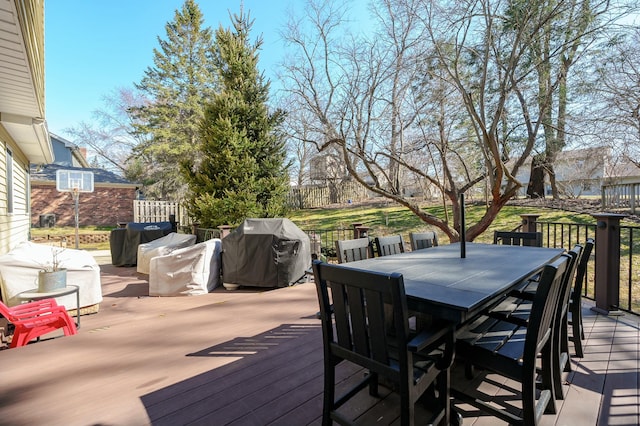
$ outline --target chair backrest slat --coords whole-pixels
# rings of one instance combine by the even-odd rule
[[[587,268],[588,263],[595,243],[593,238],[588,238],[586,242],[585,246],[579,259],[576,274],[575,282],[572,291],[572,297],[580,297],[582,293],[582,289],[586,278]]]
[[[578,262],[579,259],[583,250],[582,245],[576,244],[568,254],[570,257],[566,271],[562,282],[562,286],[559,297],[559,305],[557,313],[557,317],[560,318],[565,315],[568,309],[569,300]]]
[[[526,246],[542,247],[542,232],[524,232],[502,231],[494,231],[494,244],[496,244]]]
[[[368,364],[368,368],[380,368],[380,373],[385,374],[384,368],[390,368],[390,343],[386,332],[392,329],[394,337],[399,341],[406,341],[409,334],[408,323],[408,312],[402,277],[399,273],[389,275],[360,270],[346,269],[341,266],[314,261],[313,265],[316,283],[319,294],[321,318],[323,325],[323,337],[330,348],[340,352],[340,357],[362,363],[368,358],[378,363]],[[333,335],[332,317],[335,322],[335,339]]]
[[[335,241],[337,258],[339,263],[344,263],[366,259],[373,257],[373,252],[369,238],[358,238],[360,239],[344,240],[339,240]]]
[[[524,362],[535,363],[535,357],[541,350],[551,336],[553,321],[558,305],[558,300],[566,270],[569,264],[570,258],[569,254],[563,254],[560,259],[544,267],[538,288],[535,294],[527,329],[527,333],[524,351],[525,358]]]
[[[0,315],[1,315],[7,319],[9,322],[14,321],[14,317],[11,313],[7,305],[5,305],[0,299]]]
[[[404,242],[401,235],[391,235],[393,236],[377,237],[375,240],[376,251],[378,256],[386,256],[395,254],[404,253],[405,249],[404,246]]]
[[[428,248],[434,247],[438,246],[438,241],[436,232],[432,231],[428,231],[424,232],[415,233],[411,232],[409,235],[410,239],[411,247],[412,251]]]

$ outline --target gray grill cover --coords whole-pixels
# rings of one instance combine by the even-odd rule
[[[306,271],[311,265],[310,243],[308,235],[287,218],[274,218],[272,219],[247,219],[237,228],[222,240],[222,266],[223,282],[247,286],[268,287],[286,287],[294,283],[303,277]]]

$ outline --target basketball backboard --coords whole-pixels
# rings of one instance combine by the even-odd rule
[[[56,170],[56,189],[61,192],[71,192],[77,189],[77,192],[94,192],[94,177],[93,172],[88,171],[70,170]]]

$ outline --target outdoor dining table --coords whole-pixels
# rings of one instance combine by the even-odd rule
[[[447,320],[459,325],[466,322],[494,303],[524,280],[541,271],[544,266],[558,258],[565,250],[561,248],[528,247],[472,243],[466,242],[466,257],[460,257],[460,244],[456,243],[419,250],[346,263],[340,266],[383,273],[402,273],[409,309],[436,318]]]

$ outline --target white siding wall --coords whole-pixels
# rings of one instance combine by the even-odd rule
[[[0,155],[0,254],[4,254],[21,242],[28,240],[29,236],[30,222],[28,188],[28,162],[17,148],[6,143],[6,136],[0,140],[0,144],[2,151]],[[7,146],[13,152],[13,213],[9,214],[7,211],[7,182],[6,178],[7,174],[6,154]]]

